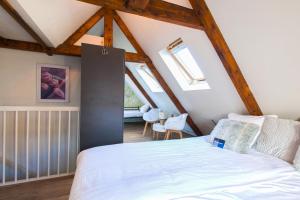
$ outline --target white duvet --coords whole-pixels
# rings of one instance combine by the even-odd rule
[[[300,200],[300,172],[296,171],[291,164],[270,156],[255,152],[248,154],[239,154],[234,152],[213,147],[205,141],[204,137],[177,140],[137,143],[132,143],[113,145],[94,148],[81,152],[78,158],[78,165],[71,191],[70,200],[138,200],[189,200],[200,199],[223,200],[244,199],[283,200],[287,199]]]

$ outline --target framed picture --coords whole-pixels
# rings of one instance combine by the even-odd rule
[[[37,100],[40,102],[69,102],[69,67],[65,66],[54,65],[48,64],[38,64],[37,67]]]

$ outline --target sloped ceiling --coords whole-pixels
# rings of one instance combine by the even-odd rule
[[[35,41],[18,23],[3,9],[0,5],[0,36],[10,39],[22,40],[24,41],[35,42]]]
[[[210,9],[238,63],[260,106],[264,113],[269,114],[277,114],[281,117],[286,118],[296,119],[300,117],[300,80],[299,76],[300,72],[300,55],[299,51],[300,41],[299,37],[300,33],[300,12],[300,0],[263,0],[253,0],[249,1],[231,0],[222,1],[214,0],[206,0]]]
[[[48,41],[53,45],[50,45],[56,47],[60,44],[68,37],[81,25],[100,8],[100,7],[89,4],[84,3],[74,0],[33,0],[12,0],[11,2],[14,7],[18,12],[31,26],[42,38],[46,37],[46,41]]]

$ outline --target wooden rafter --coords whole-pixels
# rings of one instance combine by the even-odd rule
[[[125,72],[133,82],[139,90],[147,100],[150,104],[152,107],[157,108],[157,105],[155,103],[148,94],[145,90],[140,84],[137,79],[136,79],[132,73],[128,68],[127,66],[125,69]]]
[[[111,9],[107,8],[105,8],[104,23],[104,46],[111,47],[113,46],[113,11]]]
[[[245,105],[249,113],[255,115],[262,115],[262,112],[243,75],[237,63],[226,42],[212,15],[204,0],[189,0],[199,20],[203,26],[205,31],[207,35],[214,47],[228,74],[232,81],[237,91]]]
[[[83,24],[70,36],[65,40],[61,46],[68,45],[72,45],[75,43],[85,34],[100,20],[101,20],[105,13],[105,9],[103,8],[101,8]]]
[[[184,107],[182,105],[171,89],[160,74],[150,58],[146,55],[142,48],[133,36],[126,25],[119,16],[118,16],[116,12],[115,14],[121,23],[123,27],[124,30],[128,33],[126,34],[132,36],[127,38],[131,43],[136,45],[141,52],[139,53],[141,54],[147,58],[145,62],[154,76],[157,80],[166,93],[179,111],[181,113],[188,113]],[[194,131],[197,135],[202,135],[201,131],[200,130],[194,122],[191,117],[190,115],[187,120],[187,121],[190,126]]]
[[[0,48],[4,48],[20,50],[44,53],[47,51],[43,48],[37,43],[22,41],[8,39],[4,39],[0,38]],[[81,55],[80,47],[76,46],[62,46],[64,47],[54,48],[50,48],[51,52],[56,55],[58,55],[75,56],[80,57]],[[125,61],[130,62],[145,63],[147,59],[144,56],[134,53],[125,52]]]
[[[127,7],[135,9],[142,9],[142,10],[146,8],[146,7],[150,1],[151,0],[127,0],[126,4],[127,6]]]
[[[28,25],[18,13],[9,3],[7,0],[0,0],[0,4],[6,12],[20,24],[31,37],[37,41],[39,45],[43,48],[48,55],[52,55],[51,48],[47,47],[47,45],[33,29]]]
[[[147,5],[145,9],[136,9],[126,6],[126,2],[123,0],[77,0],[84,2],[100,6],[109,8],[113,10],[117,10],[150,18],[166,22],[173,23],[179,25],[185,26],[202,30],[203,28],[202,24],[199,21],[192,9],[187,8],[161,0],[151,0]]]

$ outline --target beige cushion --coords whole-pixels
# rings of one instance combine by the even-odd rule
[[[288,162],[292,163],[299,145],[300,141],[300,133],[299,131],[300,123],[292,120],[288,120],[270,117],[266,117],[261,133],[256,142],[255,149],[260,152],[275,156]]]
[[[261,132],[265,118],[265,116],[260,116],[246,115],[242,115],[234,113],[229,113],[228,115],[228,119],[233,120],[249,123],[257,124],[259,127],[258,133],[257,134],[255,138],[251,144],[251,148],[254,145],[258,137]]]
[[[293,162],[296,169],[300,171],[300,147],[299,145],[298,150],[295,157],[294,162]]]
[[[224,148],[240,153],[247,153],[248,151],[251,147],[251,145],[255,139],[259,129],[259,126],[255,124],[243,122],[232,120],[227,119],[223,119],[219,121],[217,125],[212,132],[210,136],[210,141],[213,142],[214,138],[217,138],[225,140],[225,144]]]

